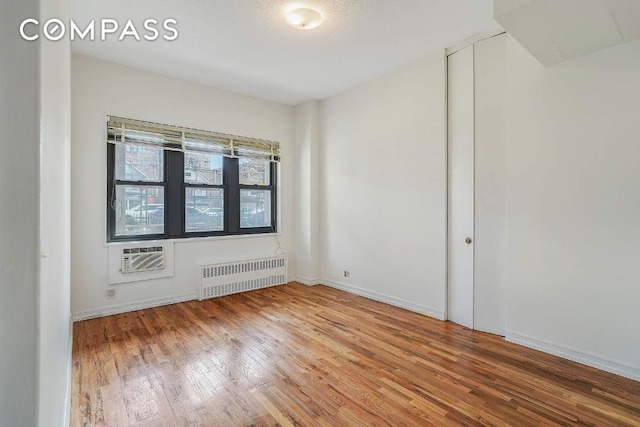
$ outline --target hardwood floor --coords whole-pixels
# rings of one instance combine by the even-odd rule
[[[324,286],[308,287],[296,283],[202,302],[194,301],[80,322],[74,325],[72,426],[293,426],[314,426],[545,425],[640,426],[640,383],[506,342],[497,337],[436,320]]]

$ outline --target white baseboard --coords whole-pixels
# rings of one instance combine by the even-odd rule
[[[300,276],[299,276],[294,279],[294,280],[299,283],[309,286],[313,286],[321,283],[321,279],[319,278],[315,278],[313,279]]]
[[[522,334],[507,330],[505,338],[507,341],[521,345],[589,366],[622,376],[633,380],[640,381],[640,368],[634,367],[599,356],[561,345],[544,341]]]
[[[98,309],[84,311],[73,313],[73,322],[117,314],[166,305],[197,299],[197,295],[194,293],[168,297],[112,306]]]
[[[65,405],[64,426],[70,426],[71,420],[70,418],[71,414],[71,405],[72,387],[73,365],[73,317],[71,313],[69,313],[69,329],[68,350],[68,354],[67,358],[68,362],[67,371],[67,379],[66,390]]]
[[[391,305],[402,308],[440,320],[445,320],[444,315],[444,311],[434,309],[423,305],[417,304],[401,299],[387,295],[331,280],[322,278],[320,281],[321,284],[325,285],[364,297]]]

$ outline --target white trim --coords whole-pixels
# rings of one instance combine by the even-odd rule
[[[309,286],[312,286],[317,285],[321,283],[321,279],[319,278],[308,278],[300,276],[296,276],[294,280],[299,283]]]
[[[68,350],[67,358],[68,362],[67,371],[67,378],[65,402],[64,426],[70,426],[71,422],[71,405],[73,386],[72,388],[73,365],[73,320],[72,315],[73,314],[69,313],[69,329]]]
[[[247,234],[235,235],[213,236],[190,237],[180,238],[157,239],[153,240],[139,240],[123,241],[105,242],[103,247],[134,245],[143,245],[148,244],[151,242],[157,242],[161,244],[164,242],[171,242],[175,244],[179,244],[195,242],[231,240],[253,238],[259,238],[274,237],[279,238],[283,236],[279,231],[278,233],[263,233]]]
[[[606,358],[565,346],[541,340],[522,334],[507,330],[505,338],[506,341],[521,345],[589,366],[634,380],[640,381],[640,368],[631,366]]]
[[[197,299],[196,293],[194,293],[161,298],[136,302],[97,309],[90,310],[73,313],[73,322],[117,314],[135,311],[143,309],[163,306]]]
[[[321,279],[320,283],[328,286],[361,296],[391,305],[402,308],[440,320],[444,320],[444,311],[431,308],[423,305],[417,304],[398,298],[350,285],[327,279]]]
[[[445,55],[448,56],[457,52],[465,48],[482,40],[488,39],[502,34],[507,32],[501,28],[482,34],[478,34],[469,38],[462,42],[450,47],[445,49]]]
[[[445,276],[443,306],[443,321],[449,318],[449,273],[449,262],[450,258],[449,253],[450,246],[449,219],[449,159],[449,114],[448,107],[449,103],[448,96],[449,81],[448,74],[448,57],[445,49],[444,56],[444,104],[443,106],[445,119],[444,134],[444,155],[445,159],[444,184],[444,204],[445,208],[444,212],[445,234],[444,248],[445,260],[444,270]]]

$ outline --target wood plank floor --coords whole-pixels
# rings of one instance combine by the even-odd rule
[[[80,322],[74,324],[72,426],[299,426],[546,425],[640,426],[640,383],[503,341],[496,336],[472,331],[324,286],[308,287],[296,283],[202,302],[194,301]]]

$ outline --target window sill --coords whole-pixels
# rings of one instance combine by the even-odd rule
[[[212,236],[196,237],[172,239],[142,240],[120,241],[105,243],[105,247],[118,246],[129,246],[139,244],[144,245],[153,242],[170,242],[174,244],[191,243],[195,243],[211,241],[220,241],[242,239],[254,239],[259,238],[274,237],[278,238],[282,237],[282,233],[259,233],[255,234],[228,235],[222,236]]]

